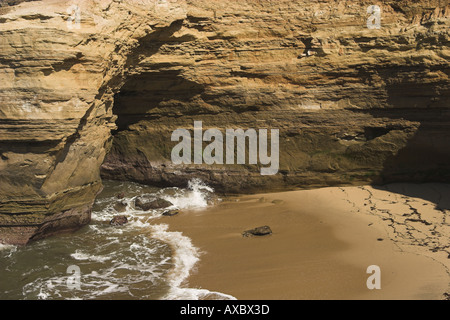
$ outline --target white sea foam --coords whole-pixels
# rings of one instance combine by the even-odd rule
[[[204,208],[208,206],[208,196],[215,190],[205,184],[199,179],[193,179],[188,182],[188,190],[181,189],[177,189],[174,195],[162,195],[162,198],[171,202],[179,209],[199,209]]]
[[[114,197],[101,200],[103,209],[93,212],[92,217],[93,223],[89,227],[87,236],[98,242],[95,246],[80,247],[68,254],[81,269],[81,290],[69,291],[66,284],[67,274],[38,278],[23,287],[23,296],[41,299],[93,299],[106,297],[132,297],[142,299],[155,298],[155,293],[144,288],[153,288],[155,284],[164,282],[170,290],[161,292],[160,299],[214,299],[227,300],[236,298],[229,295],[210,291],[206,289],[186,288],[186,281],[200,259],[200,252],[192,243],[191,239],[179,232],[169,231],[168,225],[156,223],[155,219],[161,215],[162,210],[147,212],[134,208],[135,196],[121,199],[127,205],[125,212],[119,213],[113,208],[118,199]],[[140,194],[140,196],[159,197],[172,202],[177,209],[200,209],[208,206],[208,198],[213,193],[212,189],[199,180],[189,181],[188,189],[169,188],[150,194]],[[107,223],[118,214],[125,214],[130,222],[122,227],[108,227]],[[7,248],[14,250],[14,246],[0,246],[0,251]],[[172,254],[168,255],[168,245],[171,249]]]
[[[16,250],[17,248],[18,247],[13,245],[1,244],[0,242],[0,251],[7,250]]]
[[[8,255],[5,257],[11,257],[17,250],[17,246],[13,245],[10,245],[0,244],[0,251],[9,251]]]
[[[169,232],[167,224],[152,225],[152,235],[156,238],[171,245],[172,249],[174,250],[173,257],[174,267],[169,276],[169,280],[172,286],[177,287],[181,285],[184,280],[188,277],[190,272],[199,260],[199,254],[197,249],[192,244],[191,239],[185,236],[180,232]]]
[[[152,294],[152,291],[142,291],[142,295],[135,296],[136,287],[152,288],[154,282],[161,281],[171,264],[170,257],[160,257],[159,253],[162,247],[166,245],[144,234],[126,238],[118,247],[114,239],[106,245],[101,245],[88,251],[78,249],[69,256],[78,261],[81,271],[81,284],[79,290],[70,290],[66,284],[67,276],[60,275],[48,278],[39,278],[25,285],[23,289],[24,296],[31,296],[36,295],[38,299],[93,299],[107,297],[112,298],[133,297],[141,299],[148,298],[147,294]],[[107,252],[104,254],[97,254],[100,252]],[[91,262],[95,266],[93,271]],[[109,249],[108,244],[113,244]]]
[[[174,232],[168,231],[168,225],[162,224],[152,226],[153,236],[171,245],[173,252],[173,259],[174,267],[168,276],[168,280],[170,284],[170,291],[161,299],[166,300],[199,300],[207,297],[225,300],[237,300],[233,296],[217,292],[212,292],[206,289],[189,288],[183,287],[183,283],[185,282],[199,260],[200,255],[198,249],[192,244],[191,239],[185,236],[180,232]]]
[[[192,244],[191,239],[185,236],[180,232],[168,231],[168,225],[164,224],[150,224],[153,219],[161,214],[149,214],[142,216],[144,212],[132,206],[136,197],[128,198],[123,200],[127,205],[126,215],[130,217],[130,222],[129,226],[135,228],[150,228],[152,237],[170,245],[172,249],[172,262],[173,266],[171,272],[166,276],[170,286],[170,291],[161,299],[183,299],[196,300],[208,297],[219,299],[231,300],[236,298],[228,295],[203,289],[189,288],[183,287],[183,285],[199,260],[200,256],[198,249]],[[208,198],[215,191],[198,179],[194,179],[188,182],[188,189],[170,188],[161,190],[157,193],[143,196],[150,196],[159,197],[169,201],[178,209],[200,209],[208,207]],[[141,245],[134,245],[136,251],[146,250]],[[103,215],[102,219],[110,219],[111,215]]]
[[[72,254],[71,253],[71,257],[75,259],[75,260],[84,261],[103,262],[107,261],[112,259],[112,257],[108,255],[102,256],[95,255],[91,254],[85,253],[79,250],[76,250],[76,252]]]

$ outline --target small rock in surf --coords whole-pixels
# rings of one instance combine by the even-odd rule
[[[173,210],[166,210],[161,214],[164,216],[173,216],[178,214],[179,212],[179,210],[175,209]]]
[[[166,208],[172,206],[173,204],[169,201],[159,198],[148,201],[143,200],[142,198],[138,197],[135,201],[135,207],[136,207],[144,211],[148,211],[150,210]]]
[[[126,216],[120,215],[121,216],[116,216],[110,221],[110,225],[117,226],[121,226],[129,222]]]

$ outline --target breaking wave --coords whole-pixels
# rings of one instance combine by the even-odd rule
[[[9,286],[0,296],[22,299],[216,299],[236,299],[229,295],[202,289],[185,287],[185,282],[200,258],[199,250],[193,245],[191,239],[179,232],[169,231],[168,225],[158,223],[157,218],[161,216],[163,209],[146,211],[136,208],[134,204],[137,197],[166,199],[174,205],[170,208],[195,210],[206,208],[213,197],[215,191],[198,179],[190,181],[187,189],[175,188],[157,189],[132,183],[105,182],[105,189],[97,200],[93,211],[91,224],[75,234],[50,238],[23,248],[0,245],[0,255],[5,258],[5,278],[31,278],[18,290],[12,280]],[[78,266],[80,271],[79,279],[80,285],[76,290],[68,286],[69,266]],[[119,214],[127,216],[129,223],[120,227],[113,227],[109,225],[110,220]],[[36,265],[32,270],[17,270],[17,267],[31,259],[35,259]],[[119,200],[121,204],[120,211],[116,206]],[[118,199],[118,193],[124,194]]]

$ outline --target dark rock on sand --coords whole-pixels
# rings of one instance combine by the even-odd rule
[[[261,226],[263,227],[259,227],[249,230],[245,231],[241,234],[245,237],[256,236],[263,236],[272,234],[272,231],[269,226]]]
[[[146,211],[150,210],[166,208],[172,206],[173,204],[169,201],[159,198],[153,200],[147,201],[143,199],[138,197],[135,201],[135,206],[140,209]]]
[[[116,226],[120,226],[125,224],[129,222],[128,221],[127,217],[123,215],[118,215],[120,216],[116,216],[110,221],[110,225]]]

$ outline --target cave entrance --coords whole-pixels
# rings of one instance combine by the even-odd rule
[[[113,113],[118,117],[116,122],[118,129],[112,134],[125,130],[129,130],[130,126],[139,122],[167,116],[179,116],[184,114],[195,113],[198,109],[198,100],[204,89],[202,85],[184,78],[177,70],[160,70],[152,72],[148,72],[132,76],[128,79],[119,92],[115,95],[114,100]]]
[[[117,129],[112,132],[112,145],[101,168],[102,179],[132,181],[161,187],[170,186],[185,186],[186,180],[175,184],[173,179],[167,179],[167,173],[165,167],[170,165],[171,153],[171,135],[174,129],[186,126],[183,122],[191,115],[197,115],[202,113],[204,87],[182,75],[179,70],[169,68],[150,71],[130,76],[114,98],[113,112],[117,117]]]

